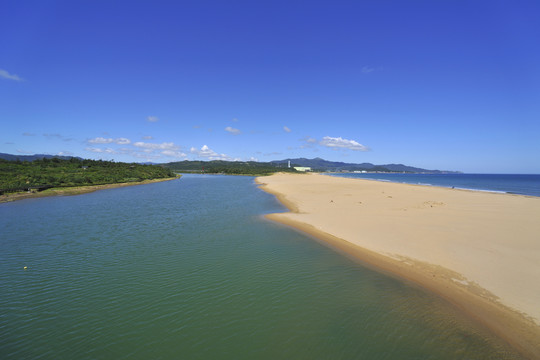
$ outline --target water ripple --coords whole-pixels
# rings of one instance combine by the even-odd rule
[[[0,359],[101,359],[240,358],[349,359],[353,358],[394,359],[512,358],[506,348],[473,327],[450,307],[430,295],[395,280],[370,271],[304,236],[260,218],[259,214],[283,210],[273,197],[258,190],[248,177],[205,177],[187,176],[178,181],[105,191],[75,197],[53,198],[0,206],[0,247]]]

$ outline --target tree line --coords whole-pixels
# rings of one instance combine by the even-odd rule
[[[212,161],[191,161],[187,160],[183,161],[167,163],[162,165],[177,172],[187,172],[202,173],[219,174],[242,175],[266,175],[278,172],[296,172],[293,167],[289,168],[286,165],[271,163],[248,161],[249,162],[216,160]]]
[[[66,187],[96,185],[143,181],[144,180],[166,178],[177,176],[172,170],[158,165],[145,165],[134,163],[127,163],[99,160],[94,160],[75,158],[67,159],[51,158],[53,159],[44,158],[32,161],[11,161],[0,159],[0,193],[30,190],[35,189],[40,190],[51,187]]]

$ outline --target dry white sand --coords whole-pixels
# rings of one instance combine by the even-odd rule
[[[257,179],[263,189],[276,195],[292,212],[272,214],[270,218],[310,233],[382,269],[416,282],[448,299],[532,358],[540,358],[540,198],[514,195],[459,190],[335,177],[313,174],[278,174]]]

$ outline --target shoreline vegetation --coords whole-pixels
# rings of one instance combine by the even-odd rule
[[[176,178],[179,177],[171,170],[160,166],[97,160],[92,160],[76,158],[63,159],[59,158],[42,158],[31,161],[9,160],[0,159],[0,202],[14,201],[26,198],[60,195],[72,195],[90,192],[101,189],[124,186],[142,184]]]
[[[523,354],[527,358],[540,359],[540,285],[538,278],[540,271],[540,244],[537,240],[540,225],[535,217],[540,213],[540,198],[506,194],[487,193],[358,179],[341,178],[314,174],[299,176],[292,174],[276,174],[255,179],[263,190],[274,195],[288,208],[290,212],[269,214],[265,217],[313,236],[334,249],[392,276],[417,284],[450,302],[464,314]]]
[[[52,188],[37,192],[32,192],[26,191],[22,192],[8,193],[0,195],[0,203],[12,202],[19,200],[44,197],[57,196],[66,196],[79,195],[107,189],[148,184],[173,180],[180,178],[181,174],[176,176],[168,178],[151,179],[135,182],[130,182],[107,184],[79,186],[56,188]]]
[[[202,161],[187,161],[174,162],[163,164],[162,166],[178,173],[212,174],[233,175],[258,176],[270,175],[277,172],[291,172],[296,173],[295,167],[288,167],[287,164],[278,164],[265,162],[249,161],[244,162],[240,161],[226,161],[222,160]]]

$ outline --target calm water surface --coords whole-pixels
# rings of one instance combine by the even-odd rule
[[[261,214],[286,210],[272,196],[259,190],[251,177],[238,177],[187,175],[175,181],[101,191],[86,195],[25,200],[0,206],[0,359],[471,359],[518,358],[508,348],[473,326],[445,303],[420,289],[372,271],[302,234],[262,219]]]

